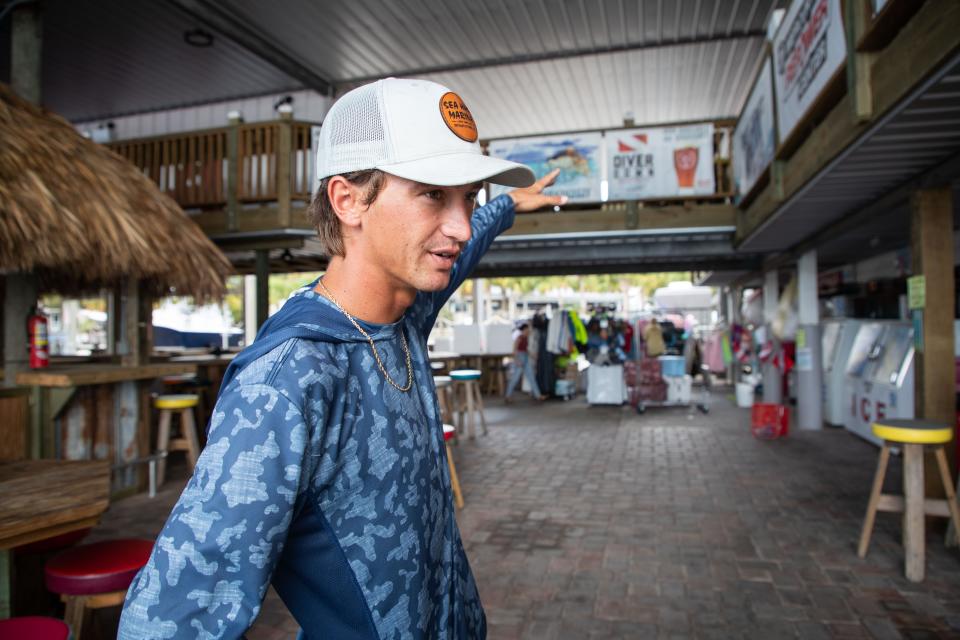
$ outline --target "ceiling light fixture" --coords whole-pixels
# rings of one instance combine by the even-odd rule
[[[183,36],[184,42],[192,46],[200,48],[204,48],[212,46],[215,37],[209,32],[199,28],[195,28],[184,32]]]

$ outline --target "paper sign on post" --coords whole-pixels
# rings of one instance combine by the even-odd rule
[[[909,309],[921,309],[925,308],[925,275],[916,275],[907,279],[908,291],[908,305]]]

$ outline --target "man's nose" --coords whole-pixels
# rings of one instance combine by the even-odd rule
[[[472,233],[471,228],[470,221],[473,209],[465,204],[464,205],[452,206],[445,213],[445,218],[441,229],[444,235],[460,243],[465,243],[469,241]]]

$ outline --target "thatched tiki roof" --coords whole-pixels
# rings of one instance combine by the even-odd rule
[[[193,295],[201,299],[223,296],[225,278],[233,271],[227,259],[180,207],[137,169],[115,153],[81,136],[67,121],[17,97],[8,86],[0,83],[0,270],[39,274],[43,287],[67,293],[114,284],[125,278],[136,278],[155,295],[163,295],[173,286],[178,295]]]

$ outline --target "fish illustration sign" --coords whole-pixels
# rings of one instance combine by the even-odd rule
[[[687,126],[607,131],[607,162],[610,200],[621,200],[713,194],[716,188],[713,165],[713,144],[714,128],[711,123]]]
[[[562,171],[553,186],[546,189],[543,193],[567,196],[571,202],[597,202],[601,200],[600,186],[601,182],[603,139],[600,131],[573,135],[505,139],[490,141],[489,155],[527,165],[539,176],[558,168]],[[491,198],[506,192],[508,188],[493,186],[491,190]]]

